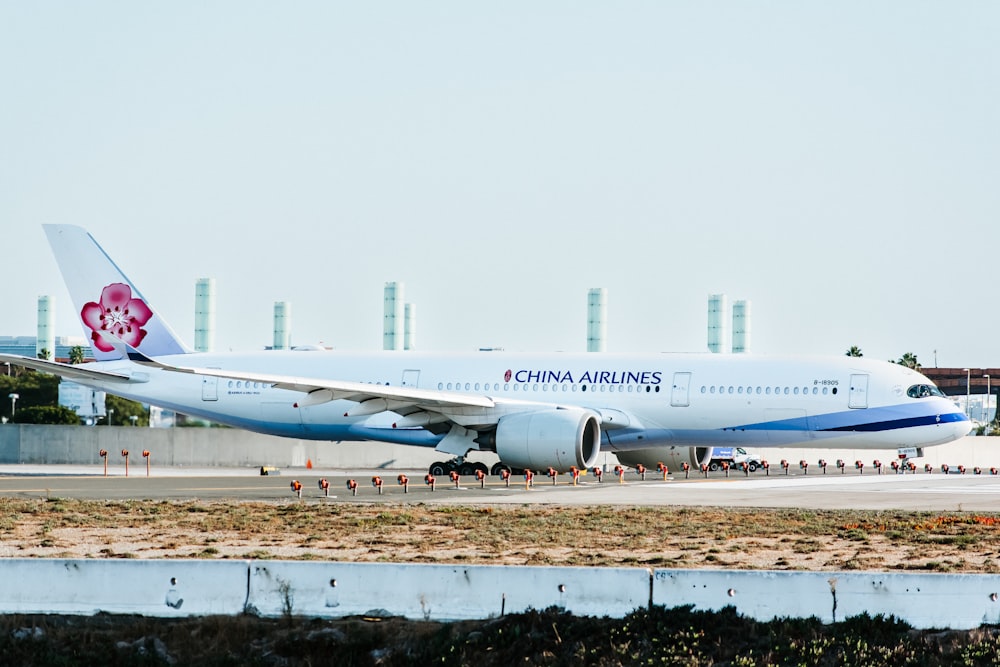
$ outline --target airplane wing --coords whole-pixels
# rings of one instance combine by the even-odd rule
[[[321,404],[332,400],[345,399],[362,403],[369,400],[383,399],[390,404],[386,409],[395,410],[409,406],[432,410],[445,410],[467,408],[488,409],[495,408],[497,404],[493,399],[483,395],[446,392],[414,388],[300,377],[218,369],[177,366],[153,359],[130,347],[128,351],[129,359],[139,364],[168,371],[270,384],[282,389],[301,392],[306,395],[297,403],[298,407]]]
[[[91,381],[128,383],[133,382],[146,382],[145,378],[137,377],[131,374],[90,368],[86,366],[73,365],[18,355],[0,354],[0,363],[8,362],[12,365],[24,367],[57,375],[82,382]]]
[[[296,402],[296,407],[306,407],[340,399],[358,402],[358,406],[345,415],[357,416],[384,411],[391,411],[404,416],[428,412],[441,414],[446,420],[464,426],[495,424],[501,416],[512,413],[559,407],[559,403],[547,403],[510,399],[497,399],[485,395],[322,379],[207,368],[175,366],[149,357],[128,345],[127,354],[129,359],[139,364],[167,371],[269,384],[279,388],[304,393],[303,398]],[[599,417],[602,429],[616,429],[642,426],[634,416],[618,410],[592,407],[590,411]]]

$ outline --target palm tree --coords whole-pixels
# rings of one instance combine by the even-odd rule
[[[74,365],[84,363],[84,352],[82,346],[76,345],[71,348],[69,352],[69,363]]]
[[[852,345],[845,354],[850,357],[863,357],[862,349],[855,345]]]
[[[916,355],[910,352],[908,352],[903,354],[901,358],[896,363],[903,365],[914,370],[920,370],[921,368]]]

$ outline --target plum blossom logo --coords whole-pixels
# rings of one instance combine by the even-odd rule
[[[504,378],[505,382],[510,382],[512,375],[512,371],[508,369],[504,374]]]
[[[122,283],[113,283],[103,289],[99,303],[91,302],[86,303],[81,312],[82,322],[92,330],[91,339],[98,350],[105,352],[112,352],[115,348],[105,340],[98,332],[108,332],[134,348],[138,348],[147,333],[142,327],[149,321],[153,314],[149,308],[141,299],[133,298],[130,286]]]

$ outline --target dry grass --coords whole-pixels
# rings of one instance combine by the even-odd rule
[[[133,558],[235,558],[454,563],[754,568],[819,570],[858,569],[1000,572],[1000,515],[961,513],[783,510],[650,507],[494,507],[284,502],[172,502],[0,499],[0,557]]]

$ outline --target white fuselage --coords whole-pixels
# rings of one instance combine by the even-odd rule
[[[949,442],[967,434],[971,423],[952,401],[942,396],[909,397],[908,387],[932,383],[919,373],[899,365],[848,357],[804,358],[743,355],[683,354],[629,355],[585,354],[520,355],[508,353],[436,354],[393,352],[359,354],[312,350],[180,355],[159,360],[185,366],[304,378],[329,378],[393,387],[407,387],[463,395],[487,396],[502,402],[486,419],[482,410],[445,410],[447,421],[471,428],[488,428],[498,417],[515,412],[575,405],[601,415],[603,450],[629,451],[663,447],[707,447],[732,444],[856,449],[930,446]],[[93,383],[110,392],[226,424],[275,435],[322,440],[376,440],[435,447],[443,437],[439,430],[407,425],[406,416],[390,410],[358,415],[355,401],[335,400],[299,408],[303,393],[276,388],[268,383],[170,372],[119,361],[92,365],[103,370],[127,372],[149,381],[129,384]]]

